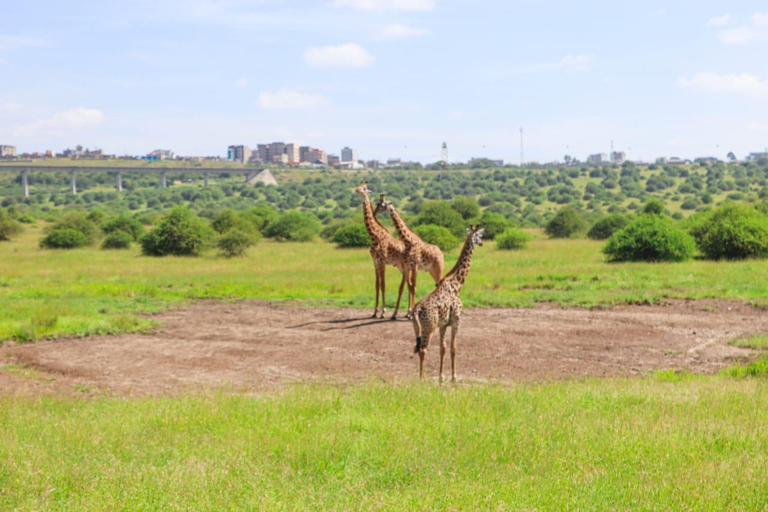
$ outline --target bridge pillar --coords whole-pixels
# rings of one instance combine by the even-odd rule
[[[122,173],[118,171],[116,174],[116,188],[118,192],[122,192],[123,188],[122,183]]]
[[[161,175],[161,187],[163,188],[167,188],[167,173],[165,172],[164,171]]]
[[[22,182],[23,194],[25,198],[28,198],[29,196],[28,174],[28,170],[23,170],[21,174]]]
[[[204,175],[204,186],[207,187],[209,186],[209,173],[206,172]]]
[[[76,180],[75,175],[75,171],[71,171],[70,174],[70,185],[71,193],[73,194],[77,194]]]

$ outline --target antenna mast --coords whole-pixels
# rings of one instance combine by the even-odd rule
[[[524,150],[523,131],[523,127],[520,127],[520,165],[522,168],[524,161]]]
[[[444,167],[448,167],[449,162],[448,151],[447,143],[444,141],[442,144],[441,155],[441,159],[443,163]]]

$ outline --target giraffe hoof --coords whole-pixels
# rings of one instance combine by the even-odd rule
[[[396,314],[393,314],[390,318],[391,321],[396,321],[397,319]]]

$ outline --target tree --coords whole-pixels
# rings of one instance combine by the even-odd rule
[[[321,228],[320,224],[314,217],[294,211],[283,214],[267,226],[265,236],[281,241],[306,242],[312,241],[319,232]]]
[[[734,163],[738,160],[737,159],[734,153],[732,151],[727,154],[727,157],[729,161],[729,162]]]
[[[458,196],[452,202],[451,207],[461,215],[464,220],[472,219],[480,214],[480,208],[475,198],[471,197]]]
[[[155,228],[141,239],[142,251],[145,255],[154,256],[179,255],[184,256],[198,256],[210,245],[213,233],[207,223],[185,207],[174,207],[166,216],[164,216]]]
[[[568,238],[573,236],[586,229],[586,221],[579,212],[572,207],[564,207],[545,225],[545,232],[552,238]]]

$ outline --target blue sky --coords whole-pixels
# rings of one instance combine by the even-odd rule
[[[5,4],[0,36],[0,144],[15,144],[20,151],[58,150],[80,144],[119,154],[141,154],[163,147],[184,155],[225,155],[227,145],[291,140],[338,154],[343,145],[355,146],[363,159],[399,157],[429,162],[440,159],[440,144],[447,140],[451,161],[483,156],[519,162],[519,127],[525,128],[525,160],[546,161],[610,150],[610,142],[636,160],[661,156],[742,155],[768,147],[768,4],[757,2],[672,1],[644,2],[605,2],[417,0],[336,0],[302,1],[251,0],[24,1]]]

